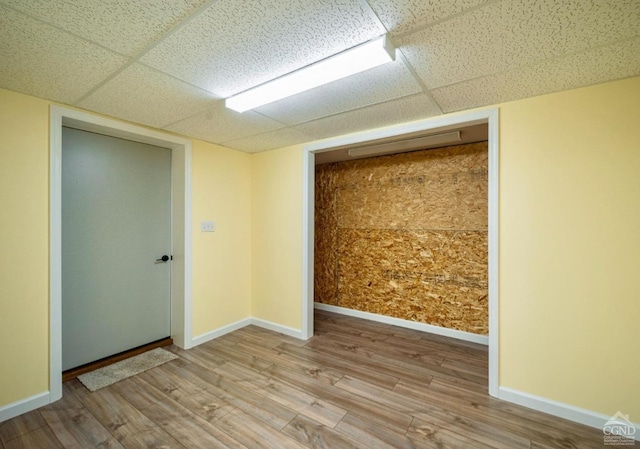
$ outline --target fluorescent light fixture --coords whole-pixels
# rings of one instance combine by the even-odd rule
[[[460,131],[451,132],[432,135],[397,141],[357,148],[348,149],[349,156],[356,157],[387,154],[423,149],[433,146],[454,143],[461,141],[461,135]]]
[[[299,93],[395,60],[395,48],[384,34],[372,40],[280,77],[225,99],[225,106],[239,112],[243,112]]]

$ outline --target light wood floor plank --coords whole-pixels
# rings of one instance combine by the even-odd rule
[[[190,350],[184,350],[174,345],[167,348],[166,349],[181,357],[183,359],[207,368],[212,369],[227,362],[226,360],[213,354],[208,351],[206,351],[200,347],[191,348]]]
[[[338,333],[343,335],[348,338],[351,337],[363,339],[373,342],[382,342],[387,340],[391,335],[359,329],[329,321],[317,321],[317,329],[323,332],[321,334],[332,333]]]
[[[40,413],[63,447],[74,449],[103,448],[125,449],[113,436],[84,406],[76,397],[72,391],[65,385],[63,389],[63,399],[40,409]]]
[[[238,409],[219,420],[216,425],[229,435],[249,448],[286,449],[301,449],[306,447],[287,435],[267,425]]]
[[[433,370],[415,368],[397,359],[394,360],[377,355],[374,351],[361,345],[344,343],[327,337],[327,334],[311,340],[305,348],[308,348],[340,358],[349,360],[350,359],[355,363],[372,371],[381,371],[392,375],[397,378],[411,378],[414,382],[419,383],[429,384],[432,378]]]
[[[302,415],[299,415],[283,429],[283,432],[309,448],[318,449],[370,449],[365,446],[347,437],[346,435],[325,426],[313,420]]]
[[[380,425],[386,426],[395,431],[402,433],[406,431],[411,421],[411,416],[387,408],[381,407],[375,402],[334,386],[315,382],[311,377],[298,374],[284,368],[274,366],[264,372],[269,374],[307,391],[314,395],[325,398],[329,402],[343,409],[378,423]]]
[[[468,438],[462,435],[456,433],[446,428],[437,426],[415,418],[406,434],[419,447],[430,448],[466,449],[470,448],[479,449],[487,449],[491,447],[479,442]]]
[[[242,386],[256,393],[319,422],[330,427],[334,427],[346,413],[347,411],[307,393],[302,389],[295,388],[285,383],[242,367],[230,362],[216,369],[215,371]]]
[[[569,427],[565,430],[561,430],[563,420],[554,417],[548,426],[522,416],[515,418],[521,414],[533,416],[544,415],[500,400],[498,406],[490,406],[491,402],[499,401],[488,396],[474,400],[463,395],[455,394],[443,394],[431,388],[422,389],[415,385],[404,384],[402,380],[393,390],[413,395],[413,396],[459,415],[461,420],[466,419],[499,429],[505,432],[531,439],[536,438],[543,441],[547,440],[557,443],[563,441],[573,444],[577,441],[583,441],[582,437],[575,435],[574,432],[581,430],[583,426],[575,425]],[[427,420],[426,415],[414,412],[414,416]],[[597,429],[590,429],[592,437],[597,434]],[[594,447],[585,441],[583,447]]]
[[[319,381],[334,385],[344,374],[336,370],[324,367],[316,363],[311,363],[306,360],[293,356],[277,348],[271,349],[267,349],[246,341],[235,345],[235,348],[240,351],[248,352],[280,366],[286,367],[295,371],[311,375]]]
[[[240,449],[246,449],[246,447],[232,438],[210,422],[198,416],[185,407],[168,398],[163,401],[157,403],[145,409],[143,413],[166,432],[188,448],[202,448],[223,449],[227,448]]]
[[[189,350],[168,346],[178,359],[93,393],[76,380],[63,384],[63,400],[0,424],[0,449],[41,448],[183,449],[204,447],[246,449],[355,448],[377,449],[468,448],[515,449],[603,449],[603,432],[496,399],[488,395],[488,356],[486,346],[317,310],[315,337],[306,342],[251,325]]]
[[[404,370],[415,371],[421,376],[445,378],[460,383],[476,385],[484,385],[488,383],[487,376],[470,374],[466,369],[462,371],[440,366],[446,358],[439,352],[426,353],[418,351],[412,351],[405,348],[388,347],[382,344],[376,344],[366,340],[351,339],[347,341],[337,334],[329,333],[317,339],[315,343],[326,345],[325,338],[331,343],[327,346],[333,348],[340,348],[352,351],[367,358],[373,363],[392,364]]]
[[[241,337],[247,341],[253,342],[259,344],[261,343],[270,347],[274,347],[282,343],[287,343],[300,346],[306,345],[306,341],[282,334],[278,334],[268,330],[252,325],[240,329]]]
[[[367,381],[376,385],[388,388],[393,388],[397,383],[399,378],[374,369],[367,368],[351,360],[343,359],[339,356],[336,356],[317,351],[307,346],[299,347],[284,343],[276,348],[285,353],[307,361],[312,363],[316,363],[323,367],[332,369]]]
[[[415,449],[415,444],[403,433],[394,431],[373,421],[360,417],[349,412],[335,428],[360,443],[366,448],[371,449]]]
[[[253,417],[279,430],[295,417],[297,413],[267,398],[255,394],[250,390],[224,378],[219,374],[195,364],[186,363],[181,368],[175,364],[170,369],[176,369],[176,373],[197,384],[207,391],[224,400]]]
[[[421,356],[428,360],[430,357],[446,359],[459,362],[467,366],[472,366],[488,372],[488,355],[486,351],[480,352],[463,347],[452,346],[452,349],[447,349],[447,346],[440,342],[436,343],[428,341],[422,339],[418,341],[408,341],[404,339],[399,339],[391,336],[385,343],[384,350],[388,350],[405,352],[415,357],[415,355]]]
[[[111,387],[115,392],[126,398],[128,402],[132,404],[136,408],[141,410],[156,403],[165,399],[166,395],[137,376],[115,383]]]
[[[64,448],[47,425],[36,429],[28,433],[19,436],[5,443],[5,449],[57,449]]]
[[[24,435],[42,427],[46,424],[42,417],[38,411],[33,411],[19,416],[11,420],[0,423],[0,441],[6,443],[20,436]]]
[[[380,406],[387,407],[420,418],[429,424],[450,430],[461,436],[497,449],[528,449],[530,445],[529,439],[508,432],[498,428],[480,424],[476,425],[476,421],[464,418],[458,414],[451,413],[444,407],[439,407],[426,401],[421,401],[409,395],[386,390],[346,376],[335,385],[369,399],[380,404]]]
[[[230,361],[236,362],[239,364],[247,366],[256,370],[260,371],[270,366],[269,362],[252,355],[235,351],[233,347],[233,343],[226,341],[217,341],[213,340],[202,345],[203,349],[229,362]]]
[[[152,447],[161,447],[168,449],[185,449],[182,445],[150,420],[141,412],[110,388],[105,388],[95,392],[76,390],[75,393],[84,405],[115,437],[126,449],[146,449]]]

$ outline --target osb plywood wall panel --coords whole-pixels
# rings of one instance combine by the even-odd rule
[[[487,142],[316,166],[316,184],[315,301],[323,303],[401,318],[484,335],[488,334],[487,270]]]
[[[337,291],[338,229],[336,210],[336,193],[337,195],[335,164],[316,166],[315,195],[315,231],[314,254],[315,300],[335,305],[337,298]]]

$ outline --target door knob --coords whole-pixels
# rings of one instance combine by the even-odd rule
[[[161,258],[157,259],[156,258],[156,262],[167,262],[169,260],[169,256],[165,255],[164,254]]]

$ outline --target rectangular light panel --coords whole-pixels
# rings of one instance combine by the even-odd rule
[[[395,48],[388,40],[385,35],[377,38],[280,77],[225,99],[225,106],[239,112],[243,112],[296,94],[369,69],[395,60]]]
[[[461,133],[459,131],[444,133],[393,142],[358,148],[353,148],[348,150],[349,156],[354,157],[389,154],[400,152],[411,151],[427,148],[431,146],[455,143],[461,141]]]

